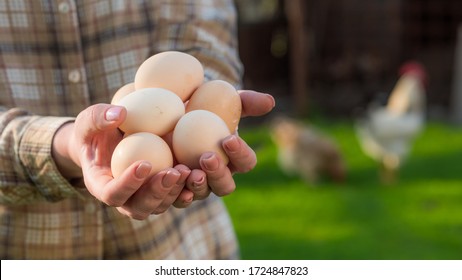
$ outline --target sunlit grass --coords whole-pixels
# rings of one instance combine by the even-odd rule
[[[258,165],[251,173],[235,175],[238,187],[234,194],[224,198],[232,217],[241,246],[241,254],[243,259],[462,259],[462,128],[437,123],[429,124],[416,141],[411,155],[402,168],[399,181],[395,185],[385,186],[380,183],[375,163],[361,152],[351,124],[347,122],[320,122],[318,126],[337,141],[345,157],[348,167],[348,181],[341,186],[324,179],[316,186],[308,186],[299,179],[286,176],[278,168],[276,161],[276,149],[270,139],[266,125],[240,129],[240,135],[257,151]]]

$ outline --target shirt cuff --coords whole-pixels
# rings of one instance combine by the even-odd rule
[[[20,161],[32,182],[44,198],[49,201],[58,201],[68,197],[81,195],[74,186],[65,178],[60,173],[51,154],[51,150],[53,138],[57,130],[65,123],[73,121],[75,118],[53,117],[39,117],[29,123],[25,130],[18,147],[18,153]]]

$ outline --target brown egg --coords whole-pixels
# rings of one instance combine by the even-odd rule
[[[204,71],[200,62],[194,57],[188,54],[176,51],[167,51],[152,56],[143,62],[138,69],[135,76],[135,88],[137,89],[157,87],[166,89],[171,91],[178,95],[182,100],[183,102],[187,100],[195,90],[203,83],[204,75]]]
[[[225,164],[229,163],[229,159],[224,151],[222,147],[222,140],[230,134],[229,130],[223,120],[218,116],[210,111],[202,110],[194,110],[184,115],[178,122],[173,132],[172,141],[173,151],[178,162],[184,164],[192,169],[200,168],[199,160],[201,155],[206,152],[215,152],[222,159]]]
[[[161,136],[173,130],[176,123],[185,112],[184,102],[175,94],[167,90],[159,88],[146,88],[144,89],[136,90],[118,101],[117,105],[124,106],[127,110],[127,116],[125,120],[120,126],[119,128],[126,133],[130,134],[138,132],[149,132]]]
[[[145,160],[150,162],[152,166],[150,174],[152,175],[162,170],[173,166],[173,157],[170,148],[164,140],[158,136],[150,133],[142,132],[129,135],[123,138],[121,142],[116,146],[111,159],[111,169],[114,178],[118,178],[130,165],[139,160]]]
[[[120,99],[121,99],[130,93],[134,92],[135,90],[134,83],[129,83],[119,88],[119,89],[113,96],[112,101],[111,99],[111,104],[117,104]]]
[[[199,109],[211,111],[221,117],[225,122],[231,133],[234,133],[240,120],[242,108],[241,100],[239,94],[233,86],[227,82],[222,80],[212,80],[201,85],[193,94],[187,104],[186,108],[186,112]]]

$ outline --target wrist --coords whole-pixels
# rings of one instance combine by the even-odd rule
[[[56,132],[53,138],[52,145],[52,156],[59,171],[66,179],[70,180],[82,177],[82,172],[81,168],[72,158],[69,152],[69,144],[72,140],[71,138],[74,125],[72,121],[61,126]]]

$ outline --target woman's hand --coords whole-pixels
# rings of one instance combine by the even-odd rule
[[[213,153],[204,153],[200,160],[201,169],[190,170],[186,165],[180,165],[162,171],[148,178],[152,165],[147,161],[139,161],[134,163],[117,179],[113,179],[110,165],[112,154],[117,144],[121,141],[123,136],[117,127],[122,123],[126,116],[126,111],[123,107],[105,104],[99,104],[88,107],[78,115],[75,122],[66,124],[58,130],[54,138],[52,152],[59,170],[67,178],[83,177],[86,187],[91,194],[107,205],[116,207],[122,213],[136,219],[145,219],[151,214],[158,214],[164,212],[172,205],[181,208],[189,206],[193,200],[205,199],[212,192],[219,196],[227,195],[233,192],[236,186],[232,174],[237,173],[244,173],[253,169],[257,161],[255,153],[236,133],[223,140],[223,147],[230,160],[227,166]],[[275,106],[274,98],[270,95],[252,91],[241,91],[242,111],[242,117],[251,116],[260,116],[270,112]]]
[[[56,163],[62,174],[68,178],[83,176],[86,187],[91,194],[107,205],[116,207],[122,213],[136,219],[145,219],[151,214],[158,214],[164,212],[177,199],[183,188],[186,180],[191,172],[186,166],[180,165],[162,171],[151,177],[148,177],[152,165],[147,161],[139,161],[134,163],[126,169],[118,179],[113,179],[110,165],[112,154],[116,146],[122,140],[122,135],[117,128],[125,118],[126,114],[125,108],[106,104],[98,104],[89,107],[79,114],[74,123],[69,123],[60,128],[55,135],[53,143],[53,153]]]

